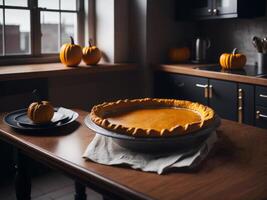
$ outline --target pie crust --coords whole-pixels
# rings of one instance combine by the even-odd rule
[[[215,115],[214,111],[210,108],[201,104],[193,102],[181,100],[148,98],[143,99],[125,100],[121,100],[114,102],[107,102],[94,106],[91,111],[90,116],[92,121],[99,126],[106,129],[117,133],[129,135],[137,137],[159,137],[183,135],[196,131],[211,124],[214,120]]]

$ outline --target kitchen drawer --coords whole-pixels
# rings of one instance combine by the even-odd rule
[[[208,100],[206,96],[205,95],[205,88],[203,88],[208,86],[208,79],[199,77],[191,76],[176,74],[169,74],[170,78],[168,79],[173,83],[171,83],[173,91],[173,97],[177,99],[187,100],[195,102],[198,102],[206,105],[208,104]]]
[[[256,98],[255,96],[256,101],[256,105],[259,106],[267,107],[267,87],[263,87],[257,86],[256,89]]]
[[[266,128],[267,130],[267,107],[265,107],[257,106],[256,109],[256,126],[262,128]]]

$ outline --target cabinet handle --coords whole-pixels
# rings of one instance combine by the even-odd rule
[[[211,85],[209,85],[209,98],[212,98],[213,96],[213,86]]]
[[[241,123],[243,122],[243,91],[244,90],[240,89],[238,91],[238,122]]]
[[[218,15],[219,11],[219,10],[215,8],[214,10],[213,8],[213,13],[214,15]]]
[[[261,114],[260,111],[256,111],[256,119],[264,118],[267,119],[267,115]]]
[[[208,85],[207,84],[205,85],[200,84],[196,84],[196,87],[204,88],[204,97],[207,98],[208,98]]]
[[[267,98],[267,95],[261,94],[260,93],[259,97],[266,98]]]

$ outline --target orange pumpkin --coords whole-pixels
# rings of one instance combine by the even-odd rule
[[[60,59],[63,64],[67,66],[76,66],[81,62],[82,56],[82,48],[78,45],[74,44],[74,41],[72,37],[70,37],[71,41],[71,43],[63,44],[60,50]]]
[[[172,62],[184,62],[189,60],[190,56],[190,49],[187,47],[184,47],[180,48],[171,48],[169,51],[169,60]]]
[[[96,46],[92,45],[92,43],[90,39],[89,41],[89,47],[84,47],[83,50],[83,61],[88,65],[95,65],[100,61],[102,54],[101,52]]]
[[[54,114],[54,109],[52,105],[47,101],[43,101],[39,102],[34,102],[30,104],[27,111],[27,115],[34,123],[41,124],[50,122]]]
[[[234,69],[241,69],[245,66],[246,62],[246,56],[243,54],[237,53],[237,48],[235,48],[231,54],[227,53],[223,53],[220,57],[219,61],[222,68],[227,70]]]

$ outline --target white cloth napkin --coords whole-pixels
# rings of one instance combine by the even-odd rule
[[[110,165],[127,165],[134,169],[139,169],[143,171],[150,172],[155,172],[161,174],[172,168],[180,168],[184,167],[193,168],[197,166],[206,157],[213,146],[217,140],[217,135],[215,130],[202,144],[194,149],[190,149],[178,152],[159,154],[160,153],[153,154],[134,152],[120,146],[112,141],[112,138],[107,137],[96,134],[96,135],[87,148],[82,157],[101,164]]]
[[[68,117],[70,118],[73,117],[74,113],[72,110],[62,107],[59,107],[56,113],[60,114],[59,118],[60,116],[59,120],[67,116]]]

